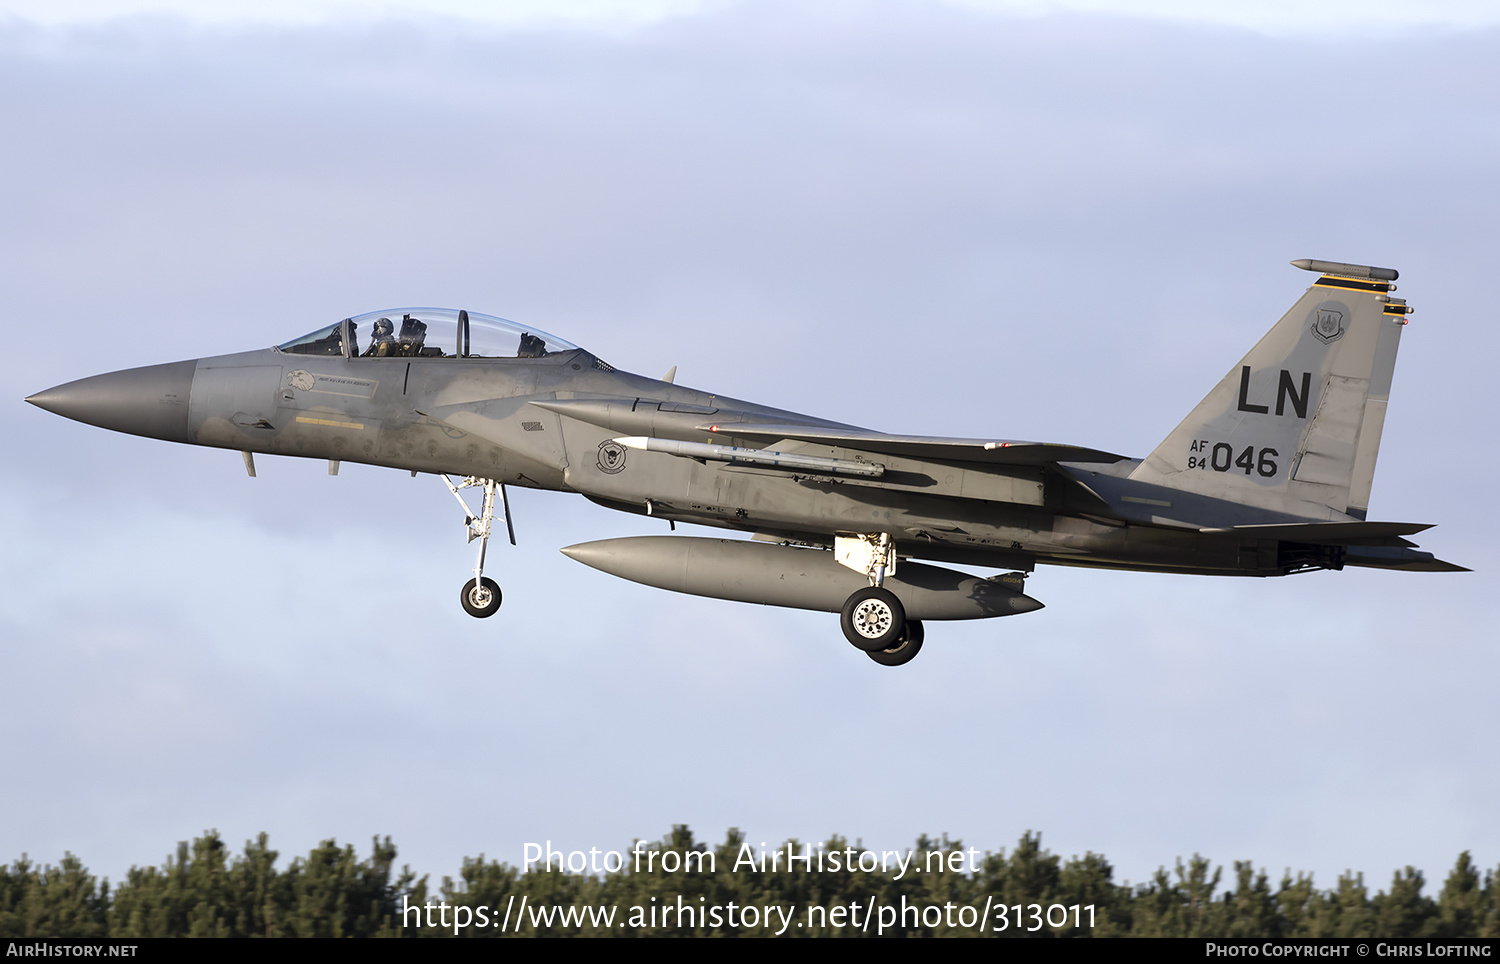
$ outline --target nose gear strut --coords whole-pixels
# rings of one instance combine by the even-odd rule
[[[469,476],[456,484],[444,473],[442,478],[464,510],[469,542],[480,541],[473,579],[466,583],[461,592],[461,602],[466,612],[477,618],[487,617],[497,612],[503,600],[499,584],[483,575],[487,547],[494,517],[497,489],[511,545],[517,545],[504,485],[493,480]],[[461,489],[475,487],[483,489],[482,506],[477,516],[461,494]]]

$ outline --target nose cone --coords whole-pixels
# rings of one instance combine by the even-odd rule
[[[30,396],[26,401],[55,414],[111,430],[142,436],[182,442],[188,441],[188,419],[189,401],[197,364],[195,360],[119,371],[70,382]]]

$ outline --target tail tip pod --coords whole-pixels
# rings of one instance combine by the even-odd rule
[[[1309,259],[1298,259],[1290,262],[1292,266],[1309,271],[1346,277],[1363,278],[1378,281],[1396,281],[1399,277],[1399,272],[1395,269]]]

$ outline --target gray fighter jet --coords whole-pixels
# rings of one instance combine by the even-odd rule
[[[439,475],[463,505],[470,539],[480,541],[474,575],[461,590],[462,606],[475,617],[491,616],[501,604],[501,589],[484,574],[485,550],[497,517],[510,526],[506,484],[569,491],[622,511],[753,534],[750,540],[650,535],[585,543],[561,550],[584,564],[649,586],[729,600],[839,613],[847,640],[882,665],[906,664],[922,647],[925,621],[1006,616],[1041,608],[1023,587],[1037,563],[1217,575],[1272,576],[1353,566],[1420,571],[1465,571],[1418,550],[1406,539],[1428,525],[1367,521],[1367,508],[1401,331],[1411,308],[1393,295],[1396,270],[1304,259],[1292,264],[1320,275],[1298,301],[1151,454],[1141,461],[1085,447],[1011,440],[892,435],[703,392],[625,372],[563,339],[494,317],[458,310],[406,308],[349,318],[273,348],[109,373],[61,385],[26,399],[48,411],[110,430],[240,451],[252,477],[255,453],[328,459],[331,474],[346,460]],[[944,562],[1009,571],[986,578],[927,562]],[[476,509],[463,496],[471,486],[482,493]]]

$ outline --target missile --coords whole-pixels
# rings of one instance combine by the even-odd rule
[[[607,573],[639,583],[672,591],[727,600],[838,613],[851,593],[870,584],[865,576],[838,563],[831,551],[740,540],[679,536],[645,536],[602,540],[565,547],[561,551],[570,558]],[[948,620],[986,618],[1030,612],[1043,607],[1043,603],[1003,583],[1000,577],[983,578],[951,569],[902,561],[897,574],[887,577],[882,585],[900,599],[910,620]]]
[[[792,470],[800,469],[809,471],[874,478],[881,477],[885,471],[884,465],[843,459],[785,453],[762,449],[753,449],[724,445],[673,440],[650,437],[620,437],[612,440],[627,448],[662,453],[679,457]]]

